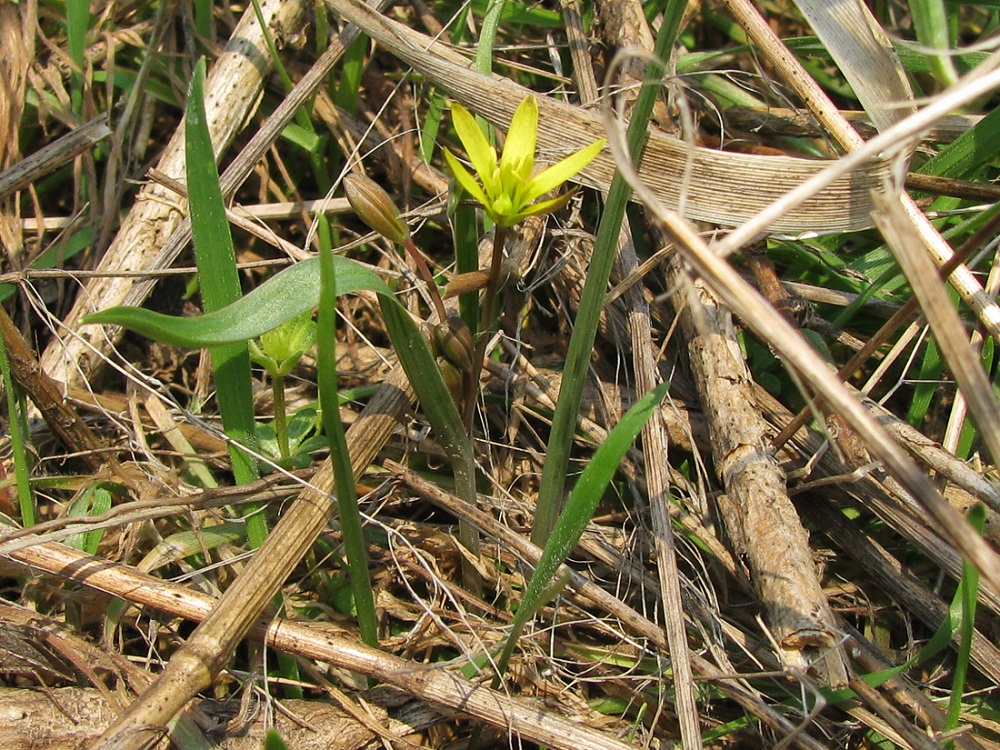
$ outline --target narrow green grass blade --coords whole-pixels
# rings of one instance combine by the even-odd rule
[[[112,495],[107,489],[98,485],[91,485],[82,492],[71,504],[67,512],[67,517],[74,518],[85,518],[98,516],[109,510],[112,505]],[[73,548],[92,555],[97,553],[99,545],[106,532],[102,529],[84,532],[67,538],[64,543]]]
[[[194,0],[193,5],[195,28],[199,36],[206,42],[212,42],[212,11],[214,3],[210,0]]]
[[[423,121],[420,136],[420,158],[429,164],[432,160],[445,108],[445,99],[438,94],[429,94],[429,102],[428,109]]]
[[[476,217],[476,209],[466,205],[458,205],[455,210],[452,222],[457,274],[462,274],[479,270],[478,223]],[[479,291],[473,291],[462,294],[459,299],[460,315],[474,338],[478,332],[479,322]]]
[[[392,297],[381,296],[380,300],[383,316],[395,351],[402,367],[410,379],[432,426],[438,433],[438,439],[442,441],[442,445],[449,454],[457,454],[463,451],[468,440],[459,412],[438,368],[435,359],[425,338],[406,310]]]
[[[916,170],[921,173],[964,179],[974,179],[977,173],[989,166],[1000,151],[1000,109],[992,109],[982,119]]]
[[[379,296],[383,317],[399,361],[415,391],[427,418],[452,462],[457,494],[472,505],[476,504],[476,466],[472,441],[425,338],[404,307],[392,296]],[[477,530],[466,522],[459,522],[459,536],[461,543],[477,557],[479,550],[479,538]],[[466,586],[473,594],[480,595],[482,587],[481,577],[472,565],[463,567],[463,579]]]
[[[529,619],[546,600],[556,594],[549,587],[558,569],[577,545],[599,502],[625,454],[666,395],[668,383],[661,383],[632,406],[610,433],[589,462],[571,493],[566,505],[544,547],[520,604],[498,664],[499,675],[504,672],[516,646],[517,638]]]
[[[949,53],[951,42],[949,38],[949,25],[943,0],[909,0],[909,5],[917,38],[921,45],[931,50],[927,54],[930,71],[942,88],[953,85],[958,81],[958,75]]]
[[[90,7],[89,0],[67,0],[66,7],[67,42],[70,59],[79,70],[72,73],[71,78],[71,102],[74,112],[80,114],[82,107],[83,73],[86,69],[85,58],[86,35],[89,29],[90,17]]]
[[[192,230],[203,305],[207,313],[220,309],[240,298],[242,294],[231,235],[229,229],[204,107],[205,62],[203,57],[195,67],[186,114],[186,170]],[[228,436],[238,444],[252,449],[255,445],[255,431],[250,359],[247,345],[245,341],[211,347],[210,351],[223,426]],[[259,478],[256,460],[248,453],[230,443],[230,453],[234,477],[240,485]],[[265,518],[251,507],[247,522],[248,539],[254,548],[260,545],[267,533]]]
[[[488,0],[480,31],[480,36],[476,51],[476,69],[483,73],[491,73],[493,64],[493,50],[500,23],[507,0]]]
[[[938,382],[941,377],[945,365],[939,349],[933,338],[929,338],[927,342],[917,379],[917,383],[912,396],[906,419],[909,424],[918,427],[922,425],[932,402],[940,387]]]
[[[961,595],[962,617],[958,653],[954,669],[952,687],[943,731],[950,731],[958,728],[962,710],[962,702],[971,656],[972,643],[975,632],[975,614],[977,605],[979,585],[979,572],[967,559],[963,564],[963,574],[961,582]],[[976,503],[967,514],[968,521],[978,533],[982,533],[986,518],[986,508],[982,503]]]
[[[353,113],[357,106],[364,58],[368,44],[367,36],[360,35],[345,51],[340,67],[341,75],[339,83],[334,94],[334,100],[335,104],[349,113]]]
[[[327,248],[322,248],[320,256],[321,277],[318,322],[318,368],[319,390],[324,430],[329,442],[331,459],[334,469],[335,487],[351,585],[362,641],[374,648],[378,648],[378,638],[375,605],[368,568],[368,558],[352,467],[343,424],[340,418],[336,355],[336,273],[332,252]]]
[[[15,472],[15,480],[22,526],[27,527],[35,525],[36,521],[35,506],[30,484],[30,470],[22,420],[23,410],[23,401],[18,399],[10,369],[6,346],[0,337],[0,376],[7,402],[10,436]]]
[[[540,487],[531,539],[536,545],[543,546],[550,536],[561,506],[578,411],[585,384],[607,286],[617,251],[617,241],[631,189],[617,171],[611,184],[599,227],[564,368],[564,374],[552,426]],[[628,143],[635,160],[640,159],[649,119],[658,88],[651,76],[644,82],[637,99],[628,131]],[[656,58],[664,60],[676,36],[676,25],[664,22],[658,35],[655,50]]]

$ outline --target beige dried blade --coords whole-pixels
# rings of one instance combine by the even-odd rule
[[[102,114],[75,129],[0,173],[0,201],[29,184],[51,173],[111,134],[107,122],[108,118],[106,114]]]
[[[697,147],[692,149],[680,139],[651,130],[640,174],[663,204],[676,207],[685,189],[685,216],[729,227],[744,222],[768,204],[822,170],[828,162],[787,157],[728,153]],[[354,0],[328,0],[334,10],[364,30],[377,43],[421,73],[449,95],[500,128],[507,128],[518,104],[532,91],[504,79],[482,75],[470,69],[466,60],[441,43],[386,18]],[[774,233],[831,232],[849,231],[871,227],[871,191],[878,189],[887,166],[879,160],[871,160],[838,179],[803,204],[775,217],[767,229]],[[543,153],[555,160],[606,135],[599,116],[588,110],[535,93],[540,109],[538,143]],[[613,158],[606,150],[576,178],[583,183],[606,191],[616,170]],[[682,177],[690,167],[691,179],[685,182]]]
[[[939,279],[936,266],[927,254],[914,229],[916,217],[913,210],[897,196],[879,194],[875,199],[879,209],[874,215],[878,226],[920,303],[925,318],[929,324],[939,347],[962,393],[969,404],[972,417],[995,465],[1000,461],[1000,411],[990,382],[981,364],[979,357],[970,345],[964,326],[950,299],[946,289]]]
[[[844,75],[876,128],[881,131],[915,111],[912,91],[901,64],[889,39],[866,5],[858,0],[832,3],[827,0],[796,0],[796,4]]]

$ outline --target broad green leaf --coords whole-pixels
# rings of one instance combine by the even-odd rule
[[[185,318],[166,315],[136,307],[115,307],[87,316],[83,321],[88,324],[105,324],[120,325],[149,338],[179,346],[200,348],[255,338],[317,306],[319,297],[320,271],[318,258],[312,258],[288,267],[229,306],[201,316]],[[340,256],[334,256],[338,294],[347,294],[365,290],[391,296],[391,291],[376,273],[354,261]]]

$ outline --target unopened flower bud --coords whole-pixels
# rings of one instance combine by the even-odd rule
[[[447,359],[443,357],[438,357],[436,362],[449,392],[456,404],[461,409],[464,391],[464,381],[463,376],[459,369]]]
[[[370,178],[357,174],[349,174],[343,180],[346,198],[358,217],[373,230],[393,242],[402,245],[410,236],[409,228],[400,216],[399,210],[385,190]]]
[[[470,372],[472,368],[472,359],[473,343],[470,330],[461,317],[454,315],[448,316],[447,323],[439,323],[434,328],[434,337],[440,353],[463,372]]]

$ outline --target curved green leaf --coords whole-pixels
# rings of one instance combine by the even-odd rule
[[[557,594],[550,584],[562,564],[577,545],[592,517],[600,500],[629,448],[638,436],[647,420],[653,415],[666,394],[669,384],[664,382],[647,393],[626,412],[594,454],[573,489],[550,535],[546,538],[541,556],[530,579],[515,617],[498,664],[498,678],[505,670],[514,650],[518,637],[530,618],[547,599]]]
[[[311,258],[283,270],[237,301],[214,312],[196,317],[170,316],[135,307],[115,307],[84,317],[85,324],[109,324],[123,326],[149,338],[178,346],[198,348],[252,339],[317,306],[320,286],[319,259]],[[373,271],[350,259],[336,255],[335,262],[338,295],[366,290],[391,297],[392,293],[383,280]]]

